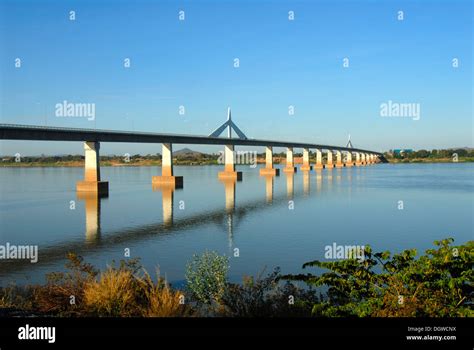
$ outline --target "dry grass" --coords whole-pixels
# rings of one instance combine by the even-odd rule
[[[92,265],[85,263],[81,257],[72,254],[68,255],[67,272],[53,273],[47,275],[47,283],[43,285],[23,286],[19,287],[11,286],[0,289],[0,314],[11,309],[28,311],[56,316],[72,316],[81,317],[85,316],[126,317],[174,317],[189,316],[193,314],[192,308],[182,303],[183,299],[180,291],[174,290],[158,275],[155,282],[146,271],[142,269],[137,260],[122,261],[118,267],[110,266],[100,274]]]
[[[0,309],[2,308],[6,309],[15,308],[27,310],[32,309],[31,294],[32,296],[32,288],[28,287],[20,287],[13,285],[8,286],[0,289]]]
[[[192,314],[192,310],[184,304],[184,295],[178,291],[173,291],[168,284],[165,283],[163,279],[157,277],[158,282],[155,284],[149,275],[145,273],[145,276],[140,280],[143,284],[142,289],[143,287],[146,302],[146,306],[141,309],[141,315],[145,317],[178,317],[189,316]]]
[[[94,314],[102,316],[133,316],[136,302],[134,277],[131,271],[123,270],[116,270],[112,268],[108,268],[105,272],[101,274],[99,279],[86,283],[84,287],[84,299],[85,309]]]
[[[190,314],[190,308],[180,303],[181,293],[172,290],[162,279],[158,277],[156,284],[145,270],[140,275],[123,266],[118,269],[111,267],[101,274],[99,279],[86,283],[84,290],[84,296],[85,308],[92,314],[102,316],[114,316],[127,317],[131,316],[154,317],[172,317],[185,316]]]
[[[84,297],[84,312],[89,315],[104,316],[129,317],[171,317],[188,316],[192,314],[191,307],[181,303],[182,299],[180,291],[173,291],[169,285],[161,278],[157,275],[155,283],[149,274],[134,260],[126,262],[121,262],[120,267],[115,267],[111,266],[98,277],[90,280],[85,283],[83,291]]]
[[[44,285],[34,286],[32,299],[36,310],[45,313],[54,314],[60,316],[81,316],[85,311],[83,307],[84,291],[85,284],[97,277],[98,272],[92,265],[85,263],[82,258],[74,254],[67,254],[68,261],[66,265],[67,272],[52,273],[47,275],[47,283]],[[74,303],[71,303],[72,298],[74,299]]]

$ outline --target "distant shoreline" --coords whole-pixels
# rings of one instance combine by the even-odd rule
[[[379,161],[392,164],[419,163],[459,163],[474,162],[474,149],[465,147],[456,149],[422,150],[391,150],[383,153],[383,157]],[[85,162],[84,155],[77,154],[29,156],[18,154],[13,155],[0,155],[0,167],[19,167],[23,168],[34,167],[84,167]],[[100,155],[100,167],[118,167],[161,166],[161,157],[160,153],[143,155],[126,153],[122,155]],[[185,148],[173,153],[173,165],[181,166],[222,165],[223,152],[216,154],[208,154]],[[248,165],[265,164],[266,160],[265,153],[250,152],[246,151],[234,154],[236,164],[244,164]],[[273,153],[273,164],[286,164],[286,152]],[[297,152],[294,156],[294,165],[303,164],[303,154]],[[311,164],[316,163],[316,156],[315,152],[310,152],[309,157]],[[326,162],[326,157],[324,153],[321,161]],[[357,161],[353,156],[352,161]]]
[[[388,163],[393,164],[405,164],[418,163],[416,164],[423,163],[431,164],[434,163],[470,163],[474,162],[474,158],[470,157],[462,157],[457,161],[453,161],[453,159],[452,158],[430,159],[419,158],[411,159],[390,159],[389,158]]]
[[[30,168],[37,167],[35,168],[56,167],[73,167],[84,168],[84,161],[69,161],[47,162],[35,161],[33,162],[6,162],[0,163],[0,167],[7,168]],[[387,164],[418,164],[422,163],[425,164],[444,163],[470,163],[474,162],[474,158],[468,157],[461,157],[457,162],[453,162],[452,158],[430,159],[389,159]],[[161,161],[148,160],[134,161],[126,163],[114,162],[116,161],[101,160],[101,167],[136,167],[157,166],[161,166]],[[213,165],[218,166],[223,165],[216,162],[218,161],[175,161],[174,166],[200,166]],[[258,159],[256,164],[264,164],[266,160],[262,159]],[[300,164],[303,162],[298,159],[295,159],[295,164]],[[284,164],[284,161],[280,162],[274,160],[274,164]]]

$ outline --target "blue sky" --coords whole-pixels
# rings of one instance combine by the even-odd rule
[[[436,148],[473,146],[472,102],[473,98],[473,10],[471,1],[199,1],[0,1],[0,122],[11,123],[196,134],[206,135],[225,120],[227,107],[231,106],[234,120],[248,137],[344,145],[350,133],[354,146],[381,151],[396,148]],[[82,146],[77,143],[0,141],[0,154],[47,154],[82,153]],[[55,116],[55,105],[65,100],[74,103],[95,103],[96,109],[95,121],[84,118],[59,118]],[[402,103],[420,103],[421,119],[380,117],[380,104],[390,100]],[[159,145],[102,144],[103,153],[157,153],[162,149]],[[185,21],[178,21],[179,10],[185,10]],[[295,21],[288,21],[288,11],[295,11]],[[131,58],[131,68],[124,68],[124,58]],[[459,68],[452,68],[452,58],[459,58]],[[76,21],[69,21],[70,10],[76,11]],[[180,104],[186,108],[185,116],[178,114]],[[287,109],[292,104],[296,113],[290,117]],[[349,58],[349,68],[342,67],[344,57]],[[15,58],[21,58],[21,68],[15,68]],[[404,11],[404,21],[397,20],[397,13]],[[240,68],[234,68],[234,58],[240,59]],[[218,152],[217,147],[202,150]]]

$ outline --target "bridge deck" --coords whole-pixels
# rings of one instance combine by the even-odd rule
[[[0,140],[29,140],[52,141],[87,141],[110,142],[143,143],[162,143],[185,144],[212,145],[258,146],[281,147],[320,149],[361,152],[382,155],[381,153],[368,150],[327,145],[286,141],[278,141],[255,139],[244,139],[201,136],[194,135],[172,134],[166,134],[143,132],[133,132],[113,130],[86,129],[78,128],[51,127],[28,125],[6,124],[0,124]]]

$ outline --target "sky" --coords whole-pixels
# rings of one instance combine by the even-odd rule
[[[207,135],[226,120],[227,108],[231,107],[233,120],[249,138],[296,141],[345,146],[349,133],[354,147],[380,151],[399,148],[428,149],[473,146],[473,6],[470,0],[422,1],[246,1],[136,1],[66,0],[44,1],[0,0],[0,123],[6,123]],[[0,155],[81,154],[83,149],[79,142],[0,141]],[[159,144],[101,144],[102,154],[140,153],[144,154],[162,152]],[[88,103],[95,108],[94,117],[57,116],[57,103]],[[419,116],[381,116],[381,105],[389,102],[419,107]],[[197,150],[217,152],[219,148],[191,146]],[[184,20],[179,20],[180,11],[184,11]],[[126,59],[130,59],[130,67],[125,67]],[[184,107],[184,115],[180,114],[180,106]]]

